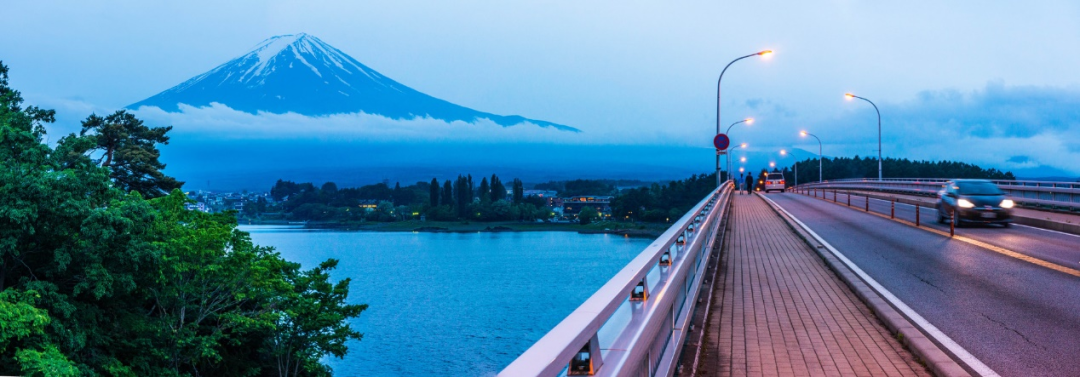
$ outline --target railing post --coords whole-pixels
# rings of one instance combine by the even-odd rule
[[[895,219],[895,203],[896,203],[895,199],[891,201],[890,202],[891,206],[890,213],[890,217],[891,219]]]
[[[602,356],[598,339],[598,335],[594,334],[588,343],[577,353],[574,356],[569,363],[567,376],[578,376],[593,375],[599,370],[603,363]]]
[[[915,222],[917,227],[921,226],[920,225],[920,207],[918,203],[916,203],[915,206],[916,211]]]
[[[953,237],[955,234],[955,229],[956,217],[955,208],[954,210],[949,213],[951,213],[950,220],[950,237]]]
[[[851,194],[850,192],[846,192],[847,200],[847,206],[850,207],[851,205]]]
[[[869,212],[869,195],[868,193],[865,197],[865,211],[868,212]]]

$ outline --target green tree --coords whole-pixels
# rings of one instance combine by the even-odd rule
[[[442,192],[441,196],[440,205],[445,206],[452,207],[455,203],[453,192],[452,184],[450,180],[446,180],[442,188]]]
[[[160,172],[167,166],[159,161],[160,154],[157,144],[168,144],[169,138],[166,134],[172,126],[151,128],[146,126],[132,114],[123,109],[105,117],[90,115],[82,124],[81,136],[90,138],[95,143],[87,152],[101,152],[102,156],[97,160],[100,165],[110,169],[110,175],[116,186],[125,191],[136,191],[149,198],[164,196],[171,190],[180,188],[183,183]]]
[[[42,142],[43,123],[51,119],[46,111],[21,107],[21,97],[7,86],[7,69],[0,63],[0,303],[0,374],[38,376],[106,375],[119,376],[272,375],[278,372],[270,345],[274,336],[294,337],[280,321],[294,313],[315,311],[340,314],[304,325],[326,337],[318,342],[291,339],[307,374],[318,375],[320,360],[326,355],[342,355],[345,340],[360,338],[358,333],[341,330],[359,311],[344,304],[348,284],[333,284],[335,300],[322,299],[315,308],[310,300],[287,301],[294,295],[317,297],[328,282],[317,269],[309,274],[315,283],[303,284],[296,278],[300,266],[286,261],[271,249],[254,245],[246,233],[238,231],[233,213],[210,214],[183,209],[189,201],[179,189],[149,201],[135,189],[127,193],[112,184],[111,170],[84,154],[99,144],[97,138],[73,136],[61,139],[54,150]],[[122,158],[117,148],[112,163]]]
[[[521,180],[515,178],[512,183],[513,191],[513,195],[512,199],[514,204],[521,204],[523,200],[524,196],[524,191],[523,184]]]
[[[586,206],[582,208],[578,215],[578,217],[580,224],[585,225],[589,224],[596,220],[599,216],[599,214],[595,208],[590,206]]]
[[[439,181],[435,178],[433,178],[430,183],[429,188],[429,207],[439,207],[440,189]]]
[[[494,202],[506,199],[506,190],[505,186],[497,176],[493,174],[491,178],[491,189],[490,187],[491,195],[491,201]]]
[[[492,201],[491,196],[491,191],[486,177],[482,179],[479,188],[478,195],[481,203],[485,203],[489,204]]]

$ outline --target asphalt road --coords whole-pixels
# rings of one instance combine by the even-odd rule
[[[1080,376],[1080,278],[1022,261],[976,246],[861,212],[863,202],[853,198],[853,209],[791,193],[767,195],[808,226],[886,288],[973,355],[1002,376]],[[982,241],[1032,255],[1039,255],[1049,261],[1073,262],[1065,266],[1076,268],[1080,259],[1080,237],[1015,226],[1009,229],[997,227],[961,228],[958,233]],[[914,208],[897,205],[897,214],[914,221]],[[921,212],[922,220],[933,224],[935,212],[932,208]],[[888,213],[889,203],[871,201],[871,208]],[[846,204],[846,198],[841,194],[840,201]]]

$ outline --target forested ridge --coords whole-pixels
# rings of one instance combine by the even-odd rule
[[[24,105],[19,93],[8,86],[8,69],[0,63],[0,314],[0,375],[49,376],[329,376],[331,371],[322,361],[328,355],[341,357],[347,352],[346,341],[362,336],[346,322],[359,315],[367,306],[346,304],[350,280],[331,281],[329,274],[338,262],[330,259],[309,270],[284,259],[271,248],[255,245],[248,234],[237,230],[234,213],[209,214],[183,208],[189,199],[177,189],[181,183],[163,174],[156,145],[168,142],[168,127],[150,128],[124,110],[105,117],[89,116],[80,133],[63,136],[53,148],[43,142],[46,124],[54,121],[54,111]]]

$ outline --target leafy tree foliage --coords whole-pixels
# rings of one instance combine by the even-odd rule
[[[382,183],[354,188],[339,188],[331,183],[324,184],[320,190],[310,183],[300,183],[278,180],[271,190],[271,197],[283,201],[280,206],[292,220],[331,221],[365,220],[370,221],[395,221],[407,219],[417,213],[424,213],[428,219],[440,221],[468,220],[485,221],[531,221],[550,218],[552,214],[543,198],[523,197],[524,189],[520,180],[514,179],[514,203],[507,200],[506,188],[498,176],[483,177],[477,190],[470,191],[470,175],[460,175],[452,183],[449,179],[440,187],[438,180],[433,178],[430,182],[418,182],[409,186],[396,185],[392,190]],[[360,203],[368,204],[379,203],[372,211],[361,210]],[[386,201],[386,197],[393,197],[396,201]],[[262,211],[268,210],[264,205]]]
[[[91,115],[83,122],[80,136],[94,142],[86,152],[100,151],[103,155],[96,161],[102,166],[110,168],[110,176],[118,188],[127,191],[137,191],[145,197],[160,197],[175,189],[179,189],[184,184],[160,171],[166,167],[159,160],[160,154],[156,144],[168,144],[169,138],[166,134],[172,127],[159,127],[151,128],[146,126],[132,114],[122,109],[105,117]],[[79,146],[89,146],[81,142]]]
[[[599,218],[599,214],[595,208],[590,206],[584,206],[578,214],[578,218],[581,225],[586,225],[591,223]]]
[[[716,174],[703,175],[694,175],[682,181],[671,181],[664,185],[657,183],[644,187],[624,190],[611,201],[612,217],[617,220],[626,220],[656,222],[665,222],[674,221],[702,199],[716,187]]]
[[[882,162],[882,172],[884,178],[973,178],[1003,180],[1014,180],[1015,176],[1010,172],[1003,172],[996,169],[985,169],[976,165],[951,161],[916,161],[905,159],[885,158]],[[821,163],[821,169],[825,180],[860,178],[878,178],[878,164],[876,158],[862,158],[856,156],[852,158],[841,157],[833,158],[824,158]],[[800,183],[819,181],[819,164],[816,158],[798,162],[799,179]],[[794,185],[794,173],[785,171],[785,180]]]
[[[22,109],[19,93],[7,87],[7,68],[0,64],[0,349],[0,374],[35,376],[329,376],[330,369],[320,362],[325,355],[343,356],[347,340],[361,338],[346,322],[366,309],[363,305],[347,305],[348,280],[332,284],[327,273],[337,264],[332,259],[309,271],[283,259],[270,248],[256,246],[247,234],[238,230],[232,213],[208,214],[183,208],[189,200],[178,190],[147,200],[140,189],[165,190],[158,176],[122,176],[126,183],[114,176],[114,167],[156,161],[156,157],[139,161],[128,140],[109,145],[101,127],[92,134],[64,137],[54,149],[42,143],[45,122],[52,121],[52,112],[30,107]],[[112,157],[95,162],[84,152],[113,144]]]

